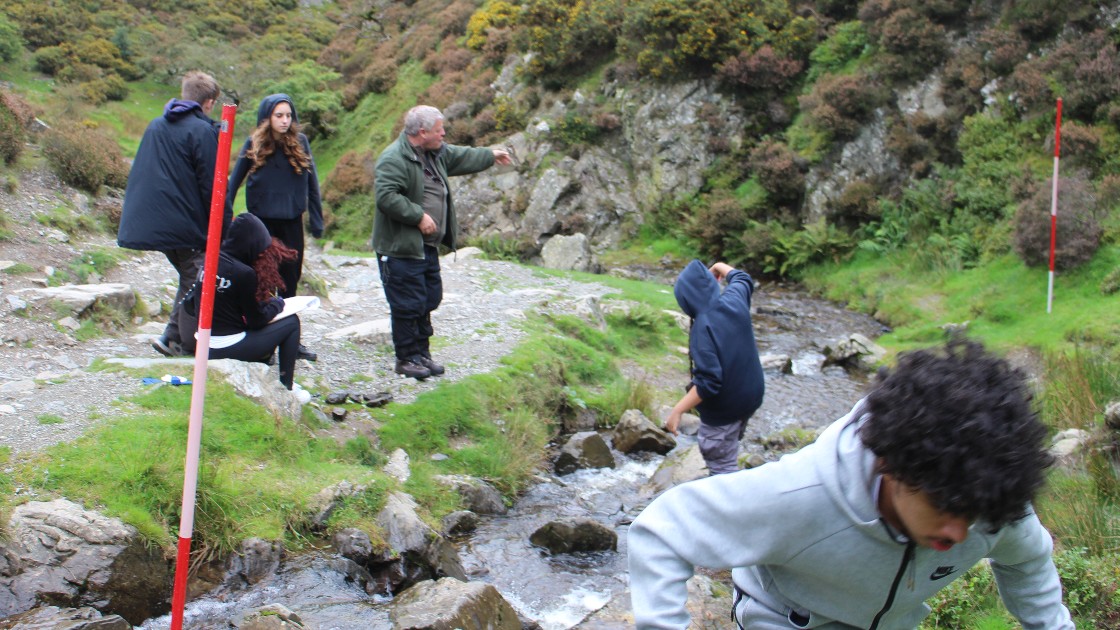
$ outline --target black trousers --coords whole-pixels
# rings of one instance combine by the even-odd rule
[[[178,287],[170,315],[163,336],[170,341],[180,342],[179,312],[181,303],[184,297],[198,277],[199,273],[202,269],[205,261],[205,251],[196,249],[176,249],[162,252],[179,274]],[[194,330],[189,333],[193,335]]]
[[[210,348],[208,359],[233,359],[242,361],[267,363],[274,351],[279,350],[279,380],[288,390],[292,389],[295,363],[298,357],[298,349],[300,342],[301,327],[298,315],[293,315],[269,324],[262,329],[246,330],[246,337],[234,345],[224,348]],[[197,331],[198,320],[184,310],[181,314],[181,326],[184,331],[190,329],[192,333],[189,338],[183,340],[183,348],[193,354],[198,347],[192,331]]]
[[[443,293],[438,250],[434,247],[424,246],[424,260],[378,256],[379,268],[386,299],[390,307],[392,335],[396,359],[403,360],[419,355],[430,356],[430,338],[434,333],[431,321],[431,313],[441,304]]]
[[[279,266],[278,270],[285,284],[285,288],[279,295],[285,298],[295,296],[302,273],[302,265],[304,256],[305,240],[302,215],[295,219],[273,219],[261,218],[262,223],[266,226],[270,235],[277,238],[288,247],[297,251],[298,255],[296,259],[291,261],[285,261]]]

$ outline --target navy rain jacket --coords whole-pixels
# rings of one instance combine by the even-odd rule
[[[118,233],[118,245],[130,249],[164,251],[183,249],[205,249],[218,144],[219,124],[204,114],[200,105],[192,101],[171,99],[165,107],[164,114],[149,124],[142,138],[128,178]],[[223,232],[232,219],[232,207],[227,197],[223,218]]]
[[[753,283],[748,273],[735,269],[727,275],[728,285],[721,295],[719,283],[705,265],[695,259],[682,272],[674,285],[674,294],[683,312],[693,319],[689,341],[689,352],[693,363],[691,378],[702,401],[697,407],[702,422],[711,425],[726,425],[738,420],[750,418],[762,403],[765,383],[754,335],[750,311]]]

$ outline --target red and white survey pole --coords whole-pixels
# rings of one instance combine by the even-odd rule
[[[1051,228],[1049,258],[1048,291],[1047,300],[1047,314],[1051,312],[1052,308],[1053,286],[1054,282],[1055,260],[1057,213],[1058,185],[1059,176],[1060,142],[1062,100],[1058,97],[1056,109],[1055,144],[1052,183],[1051,216]]]
[[[213,184],[199,314],[187,448],[184,470],[183,496],[174,584],[173,589],[171,630],[182,630],[194,517],[204,403],[205,399],[213,306],[226,194],[228,170],[236,105],[223,105],[217,158]]]

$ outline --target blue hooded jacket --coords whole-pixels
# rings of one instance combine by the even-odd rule
[[[193,101],[172,99],[166,104],[163,115],[153,120],[145,131],[129,174],[118,232],[118,245],[129,249],[166,251],[185,249],[205,249],[219,135],[217,123],[206,115],[199,104]],[[223,212],[223,226],[227,228],[232,218],[232,207],[228,197]]]
[[[748,273],[733,269],[727,276],[728,285],[721,295],[719,283],[706,266],[698,260],[693,260],[681,273],[674,286],[674,294],[683,312],[693,319],[689,341],[689,350],[692,363],[692,380],[702,401],[697,407],[702,422],[712,425],[724,425],[751,417],[762,403],[765,383],[754,335],[750,311],[753,283]]]
[[[269,219],[290,220],[300,219],[305,211],[309,213],[309,230],[316,239],[322,235],[323,221],[319,185],[313,157],[309,168],[297,175],[282,150],[277,150],[270,155],[258,170],[250,172],[253,164],[245,155],[252,146],[252,134],[241,148],[238,160],[231,175],[229,189],[231,199],[235,198],[239,188],[246,179],[246,207],[249,212],[261,218]],[[298,113],[290,96],[281,93],[267,96],[261,100],[257,116],[257,126],[268,120],[278,103],[288,103],[292,110],[293,122],[298,123]],[[298,139],[307,155],[311,157],[311,148],[305,134],[299,133]]]

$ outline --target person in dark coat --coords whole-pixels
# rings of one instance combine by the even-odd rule
[[[442,244],[454,250],[457,243],[458,225],[447,177],[481,172],[495,164],[511,164],[511,156],[504,149],[477,148],[445,144],[444,116],[437,108],[423,105],[409,109],[404,118],[404,128],[398,139],[383,150],[375,166],[376,209],[371,244],[377,255],[383,287],[390,308],[392,336],[396,358],[395,372],[419,380],[444,374],[445,368],[433,360],[430,353],[430,338],[434,333],[430,316],[443,300],[438,247]]]
[[[284,309],[284,299],[277,294],[285,288],[279,269],[284,261],[295,259],[296,253],[270,234],[261,220],[248,213],[238,216],[232,223],[222,244],[216,277],[209,355],[210,359],[230,358],[244,361],[269,363],[274,352],[279,349],[279,380],[289,390],[293,389],[294,370],[300,339],[300,319],[294,314],[272,321]],[[201,272],[185,297],[180,314],[180,329],[184,332],[183,345],[193,351],[197,345],[194,333],[197,329],[203,276]]]
[[[271,235],[278,238],[288,247],[298,252],[296,259],[283,263],[280,269],[286,287],[280,296],[285,298],[295,296],[301,275],[305,247],[303,213],[308,213],[309,230],[313,237],[321,238],[323,230],[323,218],[317,174],[308,139],[300,130],[298,116],[292,99],[285,93],[267,95],[259,104],[256,128],[245,142],[230,178],[230,196],[235,198],[242,183],[246,181],[246,207],[249,212],[261,219]],[[313,362],[318,356],[301,344],[299,356]]]
[[[120,247],[163,252],[178,274],[178,287],[169,320],[163,334],[152,342],[154,349],[168,357],[184,354],[179,342],[178,314],[181,301],[204,262],[219,132],[218,124],[209,117],[221,90],[212,76],[194,70],[184,76],[181,87],[181,99],[171,99],[165,106],[163,115],[149,124],[142,138],[127,181],[117,241]],[[224,210],[223,229],[232,220],[232,207],[227,199]]]
[[[749,419],[762,403],[765,386],[764,377],[754,335],[750,311],[753,283],[749,275],[720,261],[707,268],[698,260],[694,260],[683,270],[674,286],[674,293],[681,308],[693,320],[688,341],[692,380],[687,392],[671,411],[666,423],[666,429],[676,435],[682,413],[695,407],[699,412],[701,423],[698,434],[700,451],[712,475],[738,471],[739,444]],[[727,286],[721,294],[719,282],[727,279]]]

